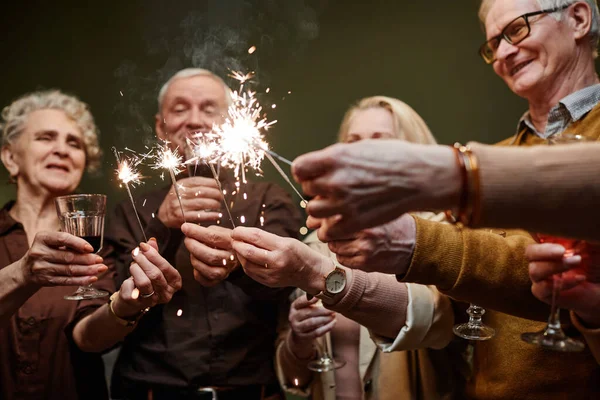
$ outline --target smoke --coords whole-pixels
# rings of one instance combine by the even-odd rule
[[[209,69],[229,82],[226,76],[232,71],[255,72],[254,84],[267,87],[271,82],[269,68],[279,68],[301,56],[309,42],[319,36],[318,15],[327,2],[321,1],[310,6],[306,0],[258,0],[253,2],[241,0],[210,0],[202,2],[187,0],[173,0],[169,1],[145,1],[136,26],[145,50],[135,59],[124,60],[113,73],[122,91],[115,109],[116,128],[119,134],[117,146],[131,145],[133,136],[136,142],[146,144],[154,140],[153,117],[157,110],[157,95],[160,88],[174,73],[183,68],[196,67]],[[257,51],[249,55],[248,49],[256,45]]]

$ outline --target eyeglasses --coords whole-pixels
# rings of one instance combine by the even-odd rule
[[[530,25],[529,18],[537,15],[553,13],[568,8],[571,4],[563,6],[524,14],[516,18],[506,25],[500,34],[487,41],[480,47],[479,52],[481,56],[486,64],[492,64],[496,59],[496,53],[502,39],[506,40],[510,44],[515,45],[521,42],[529,35],[531,30]]]

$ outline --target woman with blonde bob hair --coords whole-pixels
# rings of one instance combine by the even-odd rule
[[[280,334],[276,355],[276,371],[281,385],[289,393],[317,400],[458,399],[463,362],[458,349],[448,345],[453,338],[452,328],[454,320],[451,301],[434,287],[400,283],[391,275],[353,270],[343,265],[342,257],[331,252],[331,245],[320,241],[315,230],[302,242],[239,226],[233,232],[234,246],[243,263],[246,274],[268,286],[298,286],[288,316],[289,326]],[[424,121],[411,107],[394,98],[376,96],[363,99],[347,111],[341,124],[338,137],[340,142],[351,142],[367,139],[397,139],[423,144],[436,143]],[[386,225],[358,233],[366,250],[374,246],[384,255],[395,243],[383,239],[397,228],[397,222],[393,221]],[[335,358],[346,363],[338,369],[315,372],[308,367],[327,352]],[[344,283],[336,282],[343,291],[324,294],[329,288],[330,283],[323,284],[324,276],[344,276]],[[415,213],[418,217],[441,221],[444,216],[431,213]],[[334,250],[339,254],[349,251],[360,257],[362,249],[344,249],[342,244]],[[310,217],[307,226],[317,228],[321,222]],[[399,323],[392,325],[392,315],[401,317]],[[317,293],[316,297],[310,298],[303,293]],[[322,298],[324,307],[316,302]]]
[[[387,110],[391,115],[391,121],[393,125],[393,130],[389,132],[389,136],[382,136],[383,132],[374,132],[369,139],[375,139],[379,138],[388,139],[399,139],[418,144],[435,144],[437,143],[423,119],[417,114],[415,110],[401,100],[384,96],[372,96],[360,100],[346,112],[342,120],[338,136],[338,142],[353,142],[361,139],[349,131],[351,123],[357,114],[370,110]]]
[[[94,170],[99,166],[100,154],[96,125],[87,105],[75,97],[56,90],[28,93],[3,109],[0,127],[2,134],[1,159],[16,187],[16,201],[9,201],[0,211],[0,399],[32,398],[49,400],[108,399],[100,352],[111,347],[131,331],[143,310],[159,301],[158,296],[137,296],[133,294],[135,282],[124,283],[115,296],[84,301],[68,301],[63,298],[71,294],[76,286],[91,284],[110,293],[115,291],[113,262],[114,256],[110,246],[103,246],[99,256],[85,239],[61,231],[55,205],[55,197],[72,194],[79,185],[85,169]],[[158,265],[176,272],[158,253],[155,242],[141,243],[139,254],[134,260],[144,269],[143,276]],[[168,301],[170,296],[162,296],[160,302]]]

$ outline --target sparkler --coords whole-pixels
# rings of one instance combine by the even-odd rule
[[[212,128],[218,136],[221,153],[220,161],[223,166],[233,168],[237,179],[241,173],[243,183],[246,183],[245,174],[245,168],[248,167],[259,170],[265,155],[278,172],[305,204],[307,202],[293,184],[290,178],[279,166],[272,157],[275,157],[291,166],[292,162],[269,150],[262,132],[277,122],[276,120],[268,121],[266,117],[261,117],[262,107],[255,96],[255,92],[249,91],[244,91],[244,83],[253,77],[253,73],[243,74],[237,71],[229,75],[240,82],[240,90],[232,92],[232,103],[228,110],[228,115],[224,124]]]
[[[182,158],[176,150],[172,150],[168,148],[166,142],[164,145],[160,146],[156,155],[156,162],[152,167],[156,169],[164,169],[168,170],[170,175],[175,192],[178,199],[184,222],[186,222],[185,215],[177,182],[175,176],[182,171],[181,167],[183,164]]]
[[[112,149],[116,158],[118,167],[117,170],[118,179],[125,185],[130,200],[132,205],[145,242],[148,241],[135,204],[129,184],[135,185],[140,183],[141,177],[135,168],[141,161],[141,159],[134,160],[126,159],[121,161],[117,150],[114,146]]]
[[[193,156],[185,162],[190,164],[193,162],[197,165],[200,161],[206,164],[210,169],[216,182],[220,192],[224,194],[222,186],[217,172],[214,167],[215,160],[216,160],[220,157],[221,151],[218,141],[218,136],[213,133],[196,133],[192,138],[187,140],[187,146],[190,150]],[[227,212],[228,216],[233,228],[236,226],[230,208],[227,203],[227,200],[223,196],[223,203]]]

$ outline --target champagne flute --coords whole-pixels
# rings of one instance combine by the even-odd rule
[[[325,372],[330,371],[341,368],[347,363],[342,360],[333,359],[330,355],[331,351],[330,351],[327,338],[325,336],[325,344],[323,353],[319,359],[311,361],[307,364],[307,369],[317,372]],[[321,300],[314,304],[318,307],[323,307]],[[309,299],[308,296],[307,294],[307,299]]]
[[[458,336],[464,339],[482,341],[489,340],[495,336],[495,329],[483,323],[482,319],[485,312],[484,308],[471,303],[466,313],[469,315],[469,319],[467,323],[457,324],[453,327],[453,332]],[[501,230],[492,229],[487,231],[496,234],[502,237],[506,237],[506,232]]]
[[[551,306],[551,310],[546,327],[542,330],[538,332],[526,332],[521,335],[521,339],[528,343],[541,346],[548,349],[565,352],[573,352],[582,351],[585,347],[583,342],[567,336],[562,329],[560,319],[560,308],[557,307],[556,300],[560,294],[562,283],[562,274],[554,274],[553,281],[553,288]],[[575,240],[538,234],[536,236],[541,243],[556,243],[562,245],[566,250],[564,256],[566,258],[580,253],[585,248],[585,242],[580,240]],[[559,144],[582,143],[588,139],[584,136],[573,134],[557,134],[548,138],[548,144],[552,145]]]
[[[99,194],[82,194],[57,197],[55,203],[62,230],[66,232],[85,239],[94,249],[94,253],[98,254],[102,248],[103,242],[104,223],[106,208],[106,196]],[[108,292],[96,289],[91,284],[86,286],[80,286],[73,294],[63,297],[67,300],[81,300],[98,298],[108,296]]]

